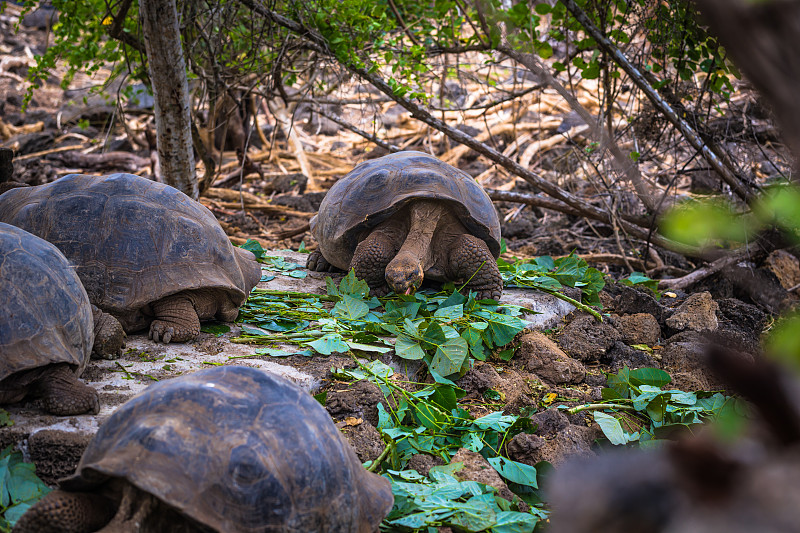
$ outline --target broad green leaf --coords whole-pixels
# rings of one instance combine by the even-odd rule
[[[465,340],[459,336],[459,337],[448,339],[443,343],[438,346],[431,362],[430,367],[443,376],[448,376],[458,372],[461,368],[467,356],[468,350],[468,346]]]
[[[226,324],[214,323],[210,323],[202,326],[201,328],[201,332],[212,334],[219,337],[226,333],[230,331],[230,327]]]
[[[464,503],[457,505],[457,512],[450,518],[449,523],[462,529],[468,531],[482,531],[487,529],[495,523],[496,519],[495,511],[496,505],[491,505],[484,501],[477,500],[474,498]]]
[[[666,372],[662,370],[654,368],[640,368],[635,370],[631,370],[629,374],[630,382],[636,385],[647,385],[657,387],[662,387],[670,383],[671,379],[670,375]]]
[[[418,341],[402,334],[397,337],[395,345],[395,353],[402,358],[412,360],[417,360],[421,359],[425,356],[425,352],[420,345]]]
[[[378,346],[369,344],[365,344],[351,341],[345,341],[350,348],[350,349],[364,351],[364,352],[385,353],[389,352],[392,348],[385,346]]]
[[[247,250],[251,252],[255,255],[257,260],[263,259],[266,254],[266,251],[259,242],[253,239],[248,239],[245,243],[240,246],[243,249]]]
[[[322,355],[329,355],[335,352],[346,353],[349,351],[349,347],[344,341],[341,335],[333,333],[335,334],[328,334],[312,342],[308,343],[309,346]]]
[[[368,297],[369,291],[369,287],[365,281],[356,278],[354,270],[352,268],[345,277],[340,282],[338,290],[340,295],[349,295],[362,298]]]
[[[606,413],[599,411],[594,411],[594,419],[600,427],[603,433],[610,442],[615,445],[623,445],[628,442],[620,422],[614,417]]]
[[[499,457],[491,457],[487,459],[491,466],[497,470],[499,474],[508,480],[521,485],[525,485],[535,489],[538,488],[535,468],[529,465],[498,456]]]
[[[369,307],[364,301],[359,298],[355,298],[349,294],[344,293],[339,302],[337,302],[332,311],[332,315],[349,320],[357,320],[366,316],[369,311]]]
[[[503,511],[496,514],[496,521],[489,531],[492,533],[532,533],[536,525],[539,521],[539,518],[529,513],[525,513],[513,511]]]
[[[458,304],[450,306],[438,308],[434,313],[434,317],[441,318],[450,321],[456,320],[461,318],[464,316],[463,309],[463,304]]]

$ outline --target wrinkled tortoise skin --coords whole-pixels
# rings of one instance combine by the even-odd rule
[[[92,312],[85,290],[66,259],[55,246],[29,233],[9,225],[0,223],[0,330],[0,383],[15,374],[52,364],[66,363],[80,376],[90,359],[94,330]]]
[[[93,304],[117,317],[128,332],[136,329],[132,325],[141,323],[140,310],[150,303],[179,292],[197,289],[220,289],[220,297],[228,297],[235,307],[241,305],[260,276],[260,269],[255,261],[238,261],[245,253],[237,253],[212,213],[206,208],[172,187],[130,174],[114,174],[107,176],[69,175],[46,185],[13,189],[0,196],[0,220],[24,229],[56,245],[73,264]]]
[[[152,385],[143,393],[121,406],[102,426],[84,454],[74,476],[61,482],[62,490],[83,491],[97,487],[111,478],[122,478],[202,524],[222,532],[373,532],[391,508],[393,500],[388,480],[366,471],[323,407],[311,395],[286,380],[249,367],[226,366],[201,371]]]
[[[323,257],[331,264],[343,270],[348,270],[356,247],[369,230],[390,217],[409,202],[416,199],[436,199],[448,202],[469,232],[484,241],[495,258],[500,254],[500,226],[496,211],[488,195],[474,179],[464,172],[428,154],[414,151],[405,151],[362,163],[333,185],[321,204],[318,214],[310,222],[313,235],[317,239]]]

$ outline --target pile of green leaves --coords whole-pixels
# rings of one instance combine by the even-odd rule
[[[407,530],[444,525],[454,525],[466,531],[530,531],[546,512],[534,506],[528,513],[520,513],[515,504],[495,496],[493,489],[471,482],[460,482],[451,475],[463,465],[456,463],[433,470],[428,480],[414,472],[402,471],[412,456],[421,453],[437,456],[449,463],[460,448],[480,453],[505,480],[511,490],[523,501],[532,506],[542,503],[537,494],[537,468],[508,459],[502,455],[505,444],[517,434],[535,430],[530,418],[496,411],[476,419],[457,403],[466,393],[450,381],[439,377],[434,384],[414,384],[417,390],[410,391],[391,378],[395,371],[377,360],[350,370],[333,369],[338,379],[367,379],[381,389],[387,401],[378,405],[379,419],[377,428],[387,443],[387,451],[372,469],[383,468],[392,482],[396,505],[383,524]],[[473,516],[473,512],[481,509],[480,516]]]
[[[0,451],[0,532],[5,533],[9,532],[20,517],[34,504],[51,490],[35,475],[35,465],[23,462],[22,454],[18,451],[12,451],[14,447],[10,446]]]
[[[606,388],[602,390],[604,403],[584,405],[568,409],[570,413],[593,410],[594,418],[609,441],[616,446],[634,443],[644,447],[658,445],[658,439],[666,439],[676,435],[689,433],[703,423],[714,420],[737,425],[746,413],[746,404],[740,399],[709,391],[687,392],[679,390],[662,390],[671,380],[669,373],[653,368],[643,368],[632,370],[625,367],[616,374],[609,374]],[[621,421],[627,414],[633,417],[626,425],[636,427],[635,431],[627,431]]]
[[[253,239],[250,239],[240,247],[254,253],[258,262],[267,265],[267,269],[293,278],[304,279],[307,275],[307,271],[300,264],[285,260],[285,258],[278,256],[268,256],[265,250],[259,242]],[[262,283],[274,279],[274,275],[268,275],[261,278]]]
[[[577,288],[581,289],[583,303],[600,307],[599,293],[605,285],[602,273],[587,264],[585,260],[573,254],[556,259],[549,256],[542,256],[528,260],[517,259],[512,264],[500,258],[497,261],[505,286],[533,288],[553,294],[574,304],[578,303],[558,292],[565,287]]]
[[[460,464],[432,467],[426,478],[413,470],[397,471],[389,470],[387,476],[391,481],[395,503],[391,511],[384,521],[381,529],[385,531],[436,531],[437,526],[448,526],[469,532],[489,531],[495,533],[531,533],[545,513],[538,510],[534,512],[518,512],[514,504],[498,496],[494,488],[474,481],[460,481],[451,474]]]
[[[378,300],[369,296],[369,287],[351,271],[337,286],[327,277],[327,296],[304,293],[295,293],[254,290],[246,304],[241,308],[238,320],[243,323],[241,336],[233,341],[263,344],[285,343],[301,345],[323,355],[350,352],[384,353],[394,348],[398,356],[405,359],[424,361],[433,375],[448,376],[465,372],[469,367],[471,359],[486,360],[490,353],[501,348],[512,341],[515,335],[524,329],[525,323],[520,317],[522,309],[516,306],[500,305],[491,300],[476,300],[473,294],[464,297],[451,285],[439,294],[425,291]],[[275,356],[290,354],[274,348],[259,352]],[[323,302],[334,302],[333,308]]]

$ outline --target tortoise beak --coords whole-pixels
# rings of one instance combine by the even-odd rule
[[[404,295],[410,295],[414,294],[415,290],[415,288],[412,284],[404,293]]]

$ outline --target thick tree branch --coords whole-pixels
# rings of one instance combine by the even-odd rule
[[[739,197],[748,202],[753,198],[755,185],[748,184],[743,177],[736,175],[724,162],[701,138],[688,123],[679,116],[674,110],[645,79],[643,75],[633,66],[627,58],[592,22],[582,9],[572,0],[561,0],[584,29],[596,42],[629,76],[634,84],[644,93],[651,102],[681,133],[686,139],[706,160]]]

